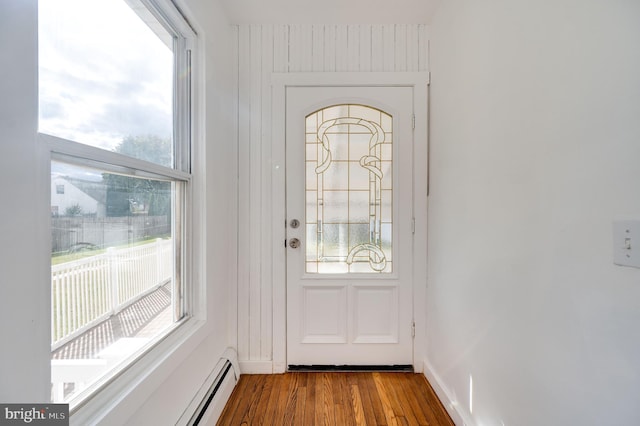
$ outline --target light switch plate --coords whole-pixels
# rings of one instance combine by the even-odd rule
[[[628,266],[640,268],[640,220],[620,220],[613,222],[613,242],[614,264],[624,266]]]

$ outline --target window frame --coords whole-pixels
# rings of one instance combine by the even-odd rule
[[[198,119],[202,110],[196,89],[203,85],[198,65],[199,45],[198,35],[175,4],[169,0],[138,0],[146,9],[174,38],[173,150],[174,160],[173,167],[167,167],[154,163],[44,133],[37,134],[39,144],[48,152],[48,167],[54,161],[60,161],[75,165],[93,167],[109,172],[121,173],[142,178],[161,178],[182,183],[184,194],[176,195],[175,222],[180,224],[180,229],[175,229],[176,249],[180,249],[180,258],[176,263],[176,282],[174,286],[180,303],[174,305],[183,315],[160,337],[146,351],[128,358],[127,365],[109,373],[72,399],[71,415],[80,423],[93,423],[107,414],[109,409],[122,402],[124,395],[134,392],[139,385],[159,371],[173,364],[176,356],[185,356],[200,340],[196,335],[204,325],[206,305],[197,301],[205,294],[204,283],[201,279],[204,265],[202,253],[193,248],[202,244],[201,237],[193,230],[203,228],[203,215],[197,211],[205,206],[194,196],[194,187],[201,187],[201,171],[195,154],[204,141],[200,138],[202,122]],[[50,169],[46,179],[51,179]],[[177,78],[186,74],[189,78]],[[48,316],[51,322],[51,311]]]

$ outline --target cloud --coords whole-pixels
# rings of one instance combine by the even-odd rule
[[[83,132],[90,132],[95,128],[108,128],[115,134],[124,136],[155,135],[169,139],[172,135],[172,130],[171,115],[167,115],[167,111],[159,109],[155,106],[147,106],[134,101],[123,105],[119,103],[113,102],[104,104],[101,113],[94,116],[91,122],[79,126],[79,130]]]
[[[86,144],[112,150],[125,136],[153,134],[170,138],[172,131],[173,53],[124,2],[119,0],[110,2],[79,0],[41,0],[40,5],[40,131]]]

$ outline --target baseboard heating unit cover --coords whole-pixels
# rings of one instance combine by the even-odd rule
[[[177,424],[183,426],[204,426],[215,425],[221,414],[240,376],[240,371],[236,351],[229,347],[209,375],[200,390],[193,399],[191,403]]]

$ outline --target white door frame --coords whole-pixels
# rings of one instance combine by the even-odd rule
[[[287,367],[286,352],[286,251],[285,247],[286,231],[285,181],[286,93],[287,87],[304,86],[319,87],[326,86],[369,86],[414,87],[414,109],[415,119],[413,160],[414,164],[413,189],[415,228],[413,251],[413,306],[415,325],[414,351],[413,355],[415,372],[422,372],[426,351],[427,219],[428,157],[428,86],[429,76],[427,72],[371,73],[349,72],[351,73],[272,73],[272,108],[271,169],[272,233],[273,239],[272,254],[273,312],[273,373],[284,373]]]

